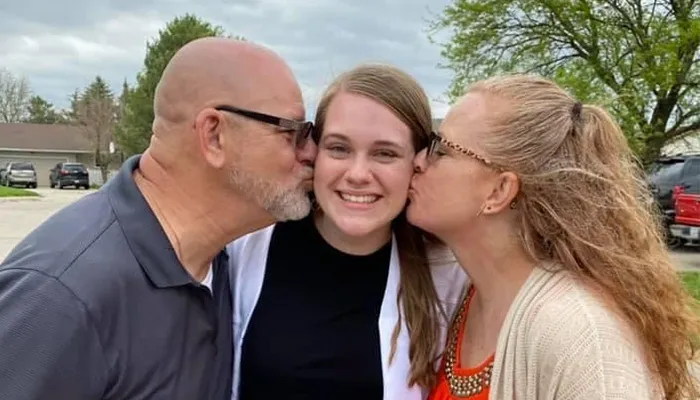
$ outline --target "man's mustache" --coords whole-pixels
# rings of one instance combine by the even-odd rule
[[[309,165],[305,165],[307,166],[304,166],[300,173],[300,179],[303,180],[311,180],[313,179],[314,171],[314,167]]]

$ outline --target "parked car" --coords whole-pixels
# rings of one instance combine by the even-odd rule
[[[696,185],[688,189],[681,191],[680,186],[674,195],[675,201],[675,223],[670,226],[671,235],[683,243],[692,243],[696,244],[700,243],[700,188]]]
[[[660,157],[651,167],[646,178],[655,202],[663,216],[669,247],[679,247],[686,243],[686,239],[676,235],[671,230],[671,226],[676,223],[676,206],[675,201],[677,195],[687,192],[691,193],[696,190],[700,190],[700,154],[677,154],[679,155]]]
[[[23,186],[27,188],[37,188],[37,178],[34,166],[31,162],[9,162],[1,169],[0,176],[0,185],[7,186]]]
[[[71,163],[65,162],[56,164],[56,166],[50,170],[50,174],[49,178],[50,182],[50,187],[53,188],[57,187],[62,190],[65,187],[73,187],[78,188],[82,187],[88,190],[89,186],[89,176],[88,171],[85,165],[81,163]]]

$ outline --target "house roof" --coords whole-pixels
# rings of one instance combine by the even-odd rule
[[[57,124],[38,124],[16,123],[0,123],[0,150],[11,151],[59,152],[80,153],[91,153],[91,149],[90,142],[79,127],[69,125]]]
[[[78,153],[91,153],[92,151],[90,142],[80,128],[72,125],[56,124],[3,123],[0,123],[0,150],[9,151],[61,152]],[[433,129],[437,130],[443,118],[433,118]]]

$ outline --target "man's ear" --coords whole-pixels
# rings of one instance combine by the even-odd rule
[[[225,157],[224,146],[226,122],[221,113],[213,109],[203,109],[196,117],[194,123],[194,130],[197,137],[201,152],[206,161],[213,167],[218,169],[223,167],[225,163]]]
[[[483,214],[495,214],[511,208],[511,204],[515,201],[520,189],[520,180],[516,174],[508,171],[509,172],[503,172],[498,175],[496,185],[490,195],[486,200]]]

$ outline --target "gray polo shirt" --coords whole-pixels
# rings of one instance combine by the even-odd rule
[[[58,400],[106,399],[229,400],[232,371],[232,313],[226,255],[224,251],[213,261],[213,291],[193,280],[180,263],[167,237],[133,180],[132,173],[138,166],[139,157],[135,156],[126,162],[117,176],[95,194],[88,195],[54,215],[23,240],[0,266],[0,399],[15,400],[45,399]]]

